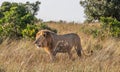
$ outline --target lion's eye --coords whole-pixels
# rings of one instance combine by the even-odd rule
[[[47,35],[43,34],[44,37],[47,37],[45,36]]]

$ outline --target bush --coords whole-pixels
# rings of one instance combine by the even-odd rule
[[[32,25],[28,24],[26,28],[22,30],[22,33],[21,33],[24,38],[29,38],[34,39],[36,34],[39,30],[46,29],[50,30],[56,33],[58,31],[54,29],[52,29],[45,24],[46,23],[40,23],[42,24]]]
[[[32,40],[35,36],[37,30],[36,25],[30,25],[28,24],[26,28],[22,30],[22,36],[25,38],[32,38]]]
[[[91,29],[91,34],[92,34],[94,38],[98,37],[100,33],[100,30],[96,29]]]
[[[105,32],[106,30],[108,34],[113,37],[120,37],[120,22],[117,20],[113,18],[109,17],[105,18],[106,17],[101,17],[102,26],[101,24],[102,28],[102,30],[103,28]]]
[[[94,38],[98,38],[102,40],[106,39],[104,38],[107,37],[106,34],[103,29],[102,30],[100,26],[92,25],[93,26],[86,24],[85,24],[81,26],[80,31],[81,31],[86,34],[89,35],[90,35]]]
[[[24,28],[20,28],[20,26],[15,27],[14,24],[8,24],[0,25],[0,37],[1,39],[4,38],[8,38],[6,37],[13,38],[28,38],[26,39],[30,38],[28,39],[34,39],[36,34],[39,30],[46,29],[50,30],[56,33],[58,31],[54,29],[52,29],[45,24],[46,23],[40,23],[42,24],[37,24],[31,25],[33,24],[27,24],[27,26],[23,29]]]
[[[40,2],[38,1],[35,2],[37,3],[28,3],[30,2],[22,3],[17,3],[5,2],[4,1],[0,7],[0,36],[1,40],[3,38],[9,37],[10,38],[30,38],[34,39],[35,37],[36,32],[41,29],[46,29],[51,30],[55,32],[58,32],[55,30],[50,28],[45,24],[43,23],[35,25],[37,24],[35,24],[38,19],[35,16],[37,13],[39,9],[39,6]]]

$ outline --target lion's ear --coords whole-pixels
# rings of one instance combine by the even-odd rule
[[[50,36],[50,32],[46,31],[43,35],[45,37],[46,37]]]

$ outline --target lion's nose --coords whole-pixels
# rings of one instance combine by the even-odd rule
[[[38,45],[38,47],[41,47],[41,45]]]

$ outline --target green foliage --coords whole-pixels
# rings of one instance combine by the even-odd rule
[[[9,37],[9,38],[13,37],[14,38],[27,38],[34,39],[35,37],[35,35],[38,30],[45,29],[51,30],[55,32],[57,32],[57,31],[48,27],[45,23],[35,24],[35,21],[39,20],[34,16],[37,15],[38,9],[39,11],[39,6],[40,2],[38,1],[34,2],[36,3],[32,3],[26,2],[25,4],[21,3],[17,3],[3,2],[1,6],[0,7],[0,39],[1,37],[0,41],[3,38]]]
[[[91,27],[86,25],[83,25],[81,29],[81,31],[88,35],[91,35],[92,33],[93,37],[97,37],[98,36],[100,31],[96,28],[95,27]]]
[[[1,25],[0,26],[0,45],[2,41],[3,32],[3,29]]]
[[[91,33],[93,36],[95,38],[99,36],[100,32],[98,29],[91,29]]]
[[[81,25],[80,31],[82,31],[84,33],[88,35],[90,35],[94,38],[100,38],[98,39],[104,40],[106,36],[106,34],[103,29],[99,26],[97,26],[93,24],[92,26],[86,24],[82,26]]]
[[[28,9],[27,5],[28,6],[29,6],[33,3],[26,4],[28,3],[25,4],[21,3],[17,3],[3,2],[1,6],[0,7],[0,26],[1,24],[4,29],[4,33],[5,31],[4,36],[11,36],[9,37],[14,36],[18,36],[16,37],[22,36],[21,31],[27,27],[27,24],[33,25],[34,19],[36,19],[36,17],[30,12],[35,10],[32,10]],[[33,8],[39,7],[39,5],[37,1],[37,6],[30,6]],[[36,10],[35,12],[37,12]]]
[[[120,22],[117,20],[113,18],[109,17],[105,18],[106,17],[101,17],[102,26],[102,30],[103,28],[106,32],[107,31],[108,34],[114,37],[120,37]]]
[[[94,28],[94,24],[92,25],[83,25],[81,29],[81,31],[88,35],[92,35],[94,39],[95,38],[98,38],[102,40],[108,37],[112,37],[119,38],[120,36],[120,22],[116,19],[109,17],[101,17],[100,19],[101,23],[100,26],[97,27],[96,24]]]
[[[24,38],[32,38],[33,39],[34,38],[36,33],[38,30],[36,27],[38,26],[34,25],[30,25],[28,24],[26,28],[22,30],[22,34]]]
[[[95,21],[97,20],[102,22],[101,29],[92,29],[88,31],[92,34],[93,34],[94,37],[100,36],[103,37],[107,36],[120,37],[120,21],[119,23],[120,19],[120,0],[83,0],[85,1],[80,1],[80,4],[85,8],[85,12],[87,19],[86,21],[89,22]]]
[[[33,16],[37,15],[37,13],[39,10],[39,4],[41,4],[41,2],[37,1],[34,3],[32,3],[26,2],[26,6],[28,10]]]
[[[120,20],[120,0],[83,0],[79,2],[81,3],[80,4],[85,8],[84,12],[85,12],[87,20],[85,21],[91,22],[97,20],[99,21],[101,16],[105,17],[109,17],[116,18],[119,22]]]
[[[3,31],[3,29],[1,25],[0,26],[0,35]]]
[[[34,39],[36,34],[38,31],[38,30],[47,29],[52,31],[56,33],[58,31],[54,29],[52,29],[45,24],[46,23],[42,23],[41,24],[33,25],[29,25],[28,23],[26,28],[22,30],[22,34],[24,38],[30,38]]]
[[[0,7],[0,37],[2,38],[11,37],[9,38],[13,37],[17,37],[32,38],[32,39],[34,38],[37,31],[41,29],[45,29],[54,30],[50,28],[46,25],[44,23],[35,25],[36,24],[34,24],[36,20],[37,22],[37,17],[36,19],[35,14],[36,16],[39,9],[39,6],[40,2],[38,1],[34,2],[36,3],[32,3],[26,2],[25,4],[23,3],[17,3],[3,2],[1,6]]]

